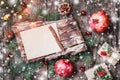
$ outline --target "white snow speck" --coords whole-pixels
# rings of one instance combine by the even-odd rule
[[[0,53],[0,59],[3,59],[3,54]]]
[[[59,5],[59,1],[54,1],[54,5],[57,6]]]
[[[18,0],[8,0],[9,5],[11,5],[11,6],[16,4]]]
[[[73,2],[75,5],[79,4],[79,0],[73,0]]]
[[[0,73],[3,73],[3,67],[0,67]]]
[[[47,15],[48,14],[48,10],[46,9],[45,8],[42,12],[43,15]]]

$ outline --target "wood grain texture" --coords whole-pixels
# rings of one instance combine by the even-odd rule
[[[105,1],[101,0],[79,0],[80,2],[79,4],[75,5],[73,4],[73,0],[66,0],[72,7],[71,15],[68,16],[71,16],[72,15],[76,21],[77,21],[82,32],[84,38],[85,32],[85,31],[89,29],[89,25],[88,22],[91,15],[95,12],[102,9],[106,11],[110,18],[110,20],[114,13],[117,17],[120,15],[120,4],[117,4],[115,3],[111,0],[103,0]],[[120,30],[119,32],[120,28],[120,20],[114,23],[111,21],[109,26],[108,31],[107,29],[104,33],[100,33],[92,32],[92,35],[96,37],[99,42],[97,46],[96,47],[92,47],[88,49],[93,52],[93,57],[95,61],[95,64],[98,64],[104,62],[100,59],[102,59],[97,53],[98,49],[101,47],[104,42],[108,42],[111,46],[117,48],[119,51],[120,49],[118,42],[119,44],[120,42]],[[65,78],[59,77],[57,76],[59,75],[55,75],[55,77],[52,77],[48,79],[50,80],[87,80],[87,79],[84,73],[82,72],[80,72],[79,67],[84,64],[82,61],[78,60],[75,64],[76,70],[72,77]],[[120,75],[120,61],[116,66],[116,68],[115,68],[112,66],[108,64],[107,64],[110,69],[110,71],[114,78],[113,80],[120,80],[120,77],[117,75]],[[85,10],[87,13],[87,15],[85,16],[79,16],[78,17],[77,12],[83,11],[81,10]],[[113,35],[113,38],[111,39],[110,40],[109,35]],[[86,70],[90,68],[90,66],[86,66]],[[119,9],[118,10],[116,13],[115,9]],[[53,2],[57,0],[55,0],[50,0]],[[63,18],[63,16],[60,17]],[[47,0],[49,1],[51,1],[49,0]]]
[[[70,3],[72,10],[70,14],[71,15],[65,16],[61,16],[61,19],[68,17],[73,16],[74,18],[77,22],[81,31],[82,31],[83,36],[84,38],[85,32],[85,31],[89,29],[89,25],[88,22],[91,15],[95,12],[99,10],[104,9],[106,11],[110,18],[110,20],[114,13],[117,17],[119,17],[120,18],[120,9],[120,4],[114,3],[113,0],[79,0],[80,3],[76,5],[73,4],[73,1],[75,0],[64,0],[69,3]],[[117,48],[119,51],[120,53],[120,19],[118,21],[116,22],[112,22],[111,20],[109,28],[104,33],[100,33],[92,32],[92,35],[96,37],[96,38],[99,42],[97,46],[93,47],[89,47],[89,50],[93,53],[93,57],[95,62],[95,64],[99,64],[103,62],[101,57],[97,54],[98,49],[101,47],[104,42],[106,42],[110,44],[113,47]],[[82,60],[81,62],[80,58],[78,61],[74,63],[75,69],[75,70],[72,76],[64,78],[57,75],[51,76],[48,73],[48,71],[49,65],[44,65],[41,69],[37,69],[35,73],[35,76],[40,77],[44,76],[44,79],[39,79],[35,78],[32,80],[87,80],[86,76],[83,71],[82,73],[79,69],[81,65],[82,67],[84,64]],[[120,60],[119,62],[116,66],[116,68],[115,68],[107,63],[108,66],[110,71],[114,78],[113,80],[120,80]],[[51,12],[58,8],[54,6],[54,2],[56,1],[63,2],[63,0],[41,0],[41,3],[45,4],[49,11],[50,12]],[[11,76],[4,73],[6,72],[4,70],[3,74],[1,73],[0,72],[0,77],[2,76],[5,77],[1,80],[11,80],[11,79]],[[16,60],[13,60],[11,62],[7,62],[9,63],[7,64],[2,65],[6,61],[3,61],[7,59],[2,59],[4,60],[0,60],[0,66],[3,66],[3,68],[6,69],[4,66],[8,65],[9,64],[12,64],[12,62],[13,61],[13,62]],[[79,16],[76,14],[83,10],[84,10],[88,13],[87,14],[86,16]],[[23,80],[19,78],[20,77],[18,76],[13,79],[12,80]],[[0,48],[0,53],[2,54],[4,53],[3,50],[4,47]],[[113,38],[111,39],[107,36],[111,35],[109,34],[113,35]],[[86,70],[90,68],[92,66],[86,66]],[[4,28],[4,33],[6,30],[6,28]],[[49,5],[50,2],[53,5]],[[60,53],[59,57],[61,55]],[[45,75],[42,74],[45,73]],[[115,10],[118,9],[117,11]],[[0,31],[2,32],[1,29]],[[1,43],[0,45],[1,47]],[[7,75],[7,77],[5,76]]]

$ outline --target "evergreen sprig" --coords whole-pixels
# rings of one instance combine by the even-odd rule
[[[17,43],[15,39],[11,40],[9,44],[6,45],[6,48],[10,51],[15,51],[17,47]]]
[[[88,65],[92,64],[93,62],[93,60],[92,53],[88,51],[84,51],[86,52],[81,52],[80,55],[80,59],[82,59],[85,64]]]
[[[16,51],[15,52],[14,57],[19,58],[19,61],[16,62],[11,64],[7,67],[8,71],[9,69],[12,76],[13,74],[13,77],[20,75],[22,75],[21,78],[23,77],[24,78],[27,80],[31,80],[32,76],[33,77],[35,69],[42,67],[42,62],[41,61],[33,62],[23,62],[21,56],[20,55],[20,51],[18,50]]]
[[[47,21],[54,21],[59,20],[60,16],[58,12],[59,11],[54,11],[51,13],[49,13],[45,16]]]
[[[88,47],[94,47],[98,42],[96,38],[92,36],[85,36],[85,42]]]

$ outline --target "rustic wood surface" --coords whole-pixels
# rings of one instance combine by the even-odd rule
[[[91,15],[95,12],[102,9],[106,11],[108,14],[110,18],[110,20],[114,13],[117,17],[120,17],[120,4],[114,3],[113,0],[79,0],[80,2],[79,4],[75,5],[73,3],[74,0],[66,0],[67,2],[71,4],[72,12],[71,10],[71,15],[67,16],[70,17],[68,16],[73,16],[76,21],[77,21],[84,37],[85,33],[85,32],[89,27],[88,21],[90,16]],[[95,47],[90,47],[89,49],[92,53],[93,51],[93,57],[96,65],[97,64],[104,62],[101,57],[97,54],[97,52],[101,45],[105,42],[107,42],[112,46],[116,48],[120,51],[120,20],[118,21],[113,23],[112,21],[110,24],[109,29],[104,32],[105,33],[100,33],[92,32],[92,35],[96,37],[99,40],[99,44]],[[84,64],[81,60],[79,60],[75,63],[75,68],[76,70],[74,74],[70,77],[64,78],[57,75],[55,75],[51,77],[50,76],[47,71],[48,71],[49,66],[45,65],[40,69],[36,70],[36,71],[35,75],[40,78],[37,79],[36,77],[32,80],[87,80],[87,79],[84,73],[79,70],[80,66]],[[113,80],[120,80],[120,60],[119,62],[116,66],[116,68],[111,65],[108,64],[109,69],[114,78]],[[77,11],[80,12],[81,10],[85,10],[87,13],[87,15],[85,16],[79,16],[77,15]],[[46,3],[51,3],[53,4],[55,0],[42,0],[43,3],[48,4]],[[51,11],[55,9],[54,5],[48,6],[50,5],[45,6]],[[0,60],[0,66],[5,62],[2,60]],[[109,35],[113,35],[113,38],[111,39],[110,40]],[[10,80],[9,78],[5,77],[4,80]],[[86,70],[90,68],[90,66],[86,66]],[[4,48],[0,48],[1,54],[3,50],[3,49]],[[0,77],[5,75],[1,74],[0,73]],[[17,78],[17,79],[14,80],[22,80]],[[41,76],[44,76],[44,78],[41,78]],[[63,17],[64,16],[61,16],[61,20]],[[62,0],[58,0],[61,2],[62,2]],[[118,9],[118,11],[115,10]]]
[[[73,4],[73,0],[67,0],[67,2],[71,4],[72,10],[71,14],[78,23],[81,30],[83,34],[84,37],[85,33],[85,32],[89,27],[88,21],[90,16],[91,15],[95,12],[102,9],[106,11],[110,18],[110,20],[114,13],[118,18],[120,14],[120,4],[114,3],[113,0],[103,0],[105,1],[101,0],[79,0],[80,2],[79,4],[75,5]],[[93,56],[95,61],[95,64],[98,64],[104,62],[101,57],[97,54],[97,52],[101,45],[105,42],[107,42],[112,46],[118,49],[119,51],[120,49],[120,45],[119,47],[120,41],[120,25],[119,27],[120,23],[120,20],[118,21],[114,23],[113,24],[112,20],[109,27],[110,28],[103,33],[100,33],[92,32],[92,35],[96,37],[98,39],[99,43],[96,47],[89,48],[89,50],[93,52]],[[85,63],[82,63],[82,61],[78,60],[75,64],[77,70],[75,71],[77,71],[73,76],[66,78],[61,77],[57,75],[54,76],[49,78],[49,80],[87,80],[87,79],[84,73],[80,72],[79,68],[81,68],[79,67]],[[110,71],[114,78],[113,80],[120,80],[120,61],[116,66],[116,67],[115,69],[112,65],[108,65]],[[79,16],[77,15],[77,11],[80,12],[81,10],[85,10],[87,13],[87,15],[85,16]],[[110,40],[109,35],[113,35],[113,38],[111,39]],[[86,70],[91,67],[87,66],[86,68]],[[56,0],[48,0],[53,2]],[[118,11],[117,12],[114,10],[118,9]],[[53,4],[51,8],[54,8]],[[62,16],[61,18],[63,18]]]

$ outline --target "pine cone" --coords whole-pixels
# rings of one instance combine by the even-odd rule
[[[5,43],[9,43],[9,41],[13,39],[15,36],[13,31],[11,30],[7,31],[4,35],[3,40]]]
[[[69,4],[70,3],[63,2],[65,3],[61,3],[58,7],[58,11],[61,15],[65,15],[69,13],[70,13],[71,8]]]

